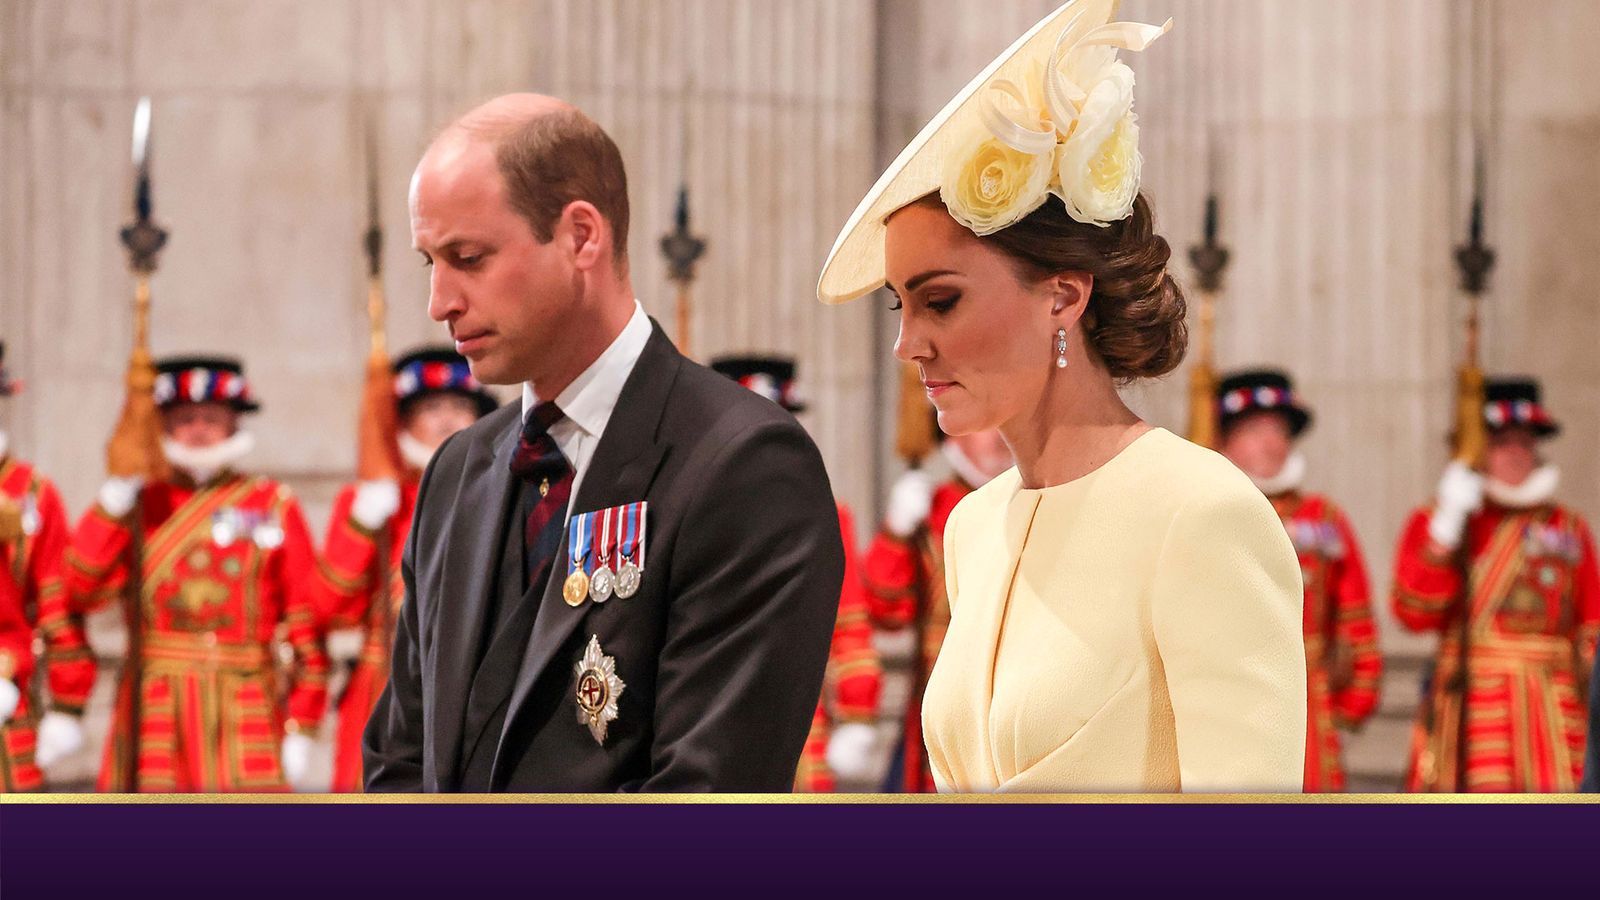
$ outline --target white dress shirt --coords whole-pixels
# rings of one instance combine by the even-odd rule
[[[624,384],[633,370],[652,332],[651,322],[636,299],[635,309],[629,321],[607,349],[563,391],[554,400],[565,417],[551,427],[550,434],[575,472],[570,496],[576,500],[589,463],[613,413]],[[522,393],[522,422],[526,422],[529,412],[540,403],[531,383],[524,382]],[[585,512],[589,510],[576,510],[569,506],[569,512]]]

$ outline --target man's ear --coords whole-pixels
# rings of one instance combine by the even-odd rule
[[[611,237],[609,225],[595,206],[587,201],[575,200],[563,208],[556,238],[566,243],[572,256],[575,267],[580,270],[592,269],[602,261],[609,261],[611,254]]]
[[[1066,271],[1051,276],[1045,281],[1051,304],[1051,315],[1058,327],[1070,329],[1087,313],[1093,288],[1093,275],[1083,271]]]

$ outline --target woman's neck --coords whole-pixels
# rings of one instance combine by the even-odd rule
[[[1094,364],[1084,364],[1079,368],[1054,371],[1035,408],[1000,428],[1014,456],[1024,489],[1036,489],[1067,483],[1097,470],[1150,428],[1124,404],[1107,371]]]

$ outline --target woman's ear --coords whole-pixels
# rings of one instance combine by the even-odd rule
[[[1051,299],[1051,317],[1057,321],[1059,327],[1070,328],[1079,321],[1088,309],[1093,287],[1093,275],[1083,271],[1067,271],[1052,276],[1046,281]]]

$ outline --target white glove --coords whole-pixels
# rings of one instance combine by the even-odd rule
[[[906,472],[897,480],[891,491],[885,519],[885,526],[889,533],[901,539],[910,537],[929,517],[936,484],[932,477],[920,470],[913,469]]]
[[[359,657],[365,642],[366,634],[364,629],[356,627],[338,629],[328,632],[325,643],[327,653],[330,658],[339,662],[352,662]]]
[[[1484,477],[1459,461],[1452,461],[1446,468],[1437,488],[1436,506],[1428,525],[1428,532],[1431,539],[1442,547],[1453,550],[1460,544],[1468,517],[1483,506]]]
[[[79,717],[56,711],[49,711],[42,717],[37,730],[35,760],[42,767],[48,768],[56,762],[77,752],[84,746],[84,733]]]
[[[877,731],[873,726],[865,723],[845,723],[834,727],[826,752],[826,763],[835,775],[843,779],[857,781],[869,776],[877,743]]]
[[[398,511],[400,503],[400,492],[398,483],[391,480],[362,481],[358,486],[351,510],[351,516],[359,525],[369,531],[377,531]]]
[[[111,477],[102,485],[97,498],[99,506],[112,518],[120,518],[126,515],[132,510],[144,481],[139,475],[128,477]]]
[[[8,679],[0,679],[0,725],[4,724],[10,720],[20,702],[21,696],[20,690],[14,682]]]
[[[284,736],[281,748],[281,761],[285,780],[292,786],[300,785],[309,770],[314,741],[309,735],[293,733]]]

